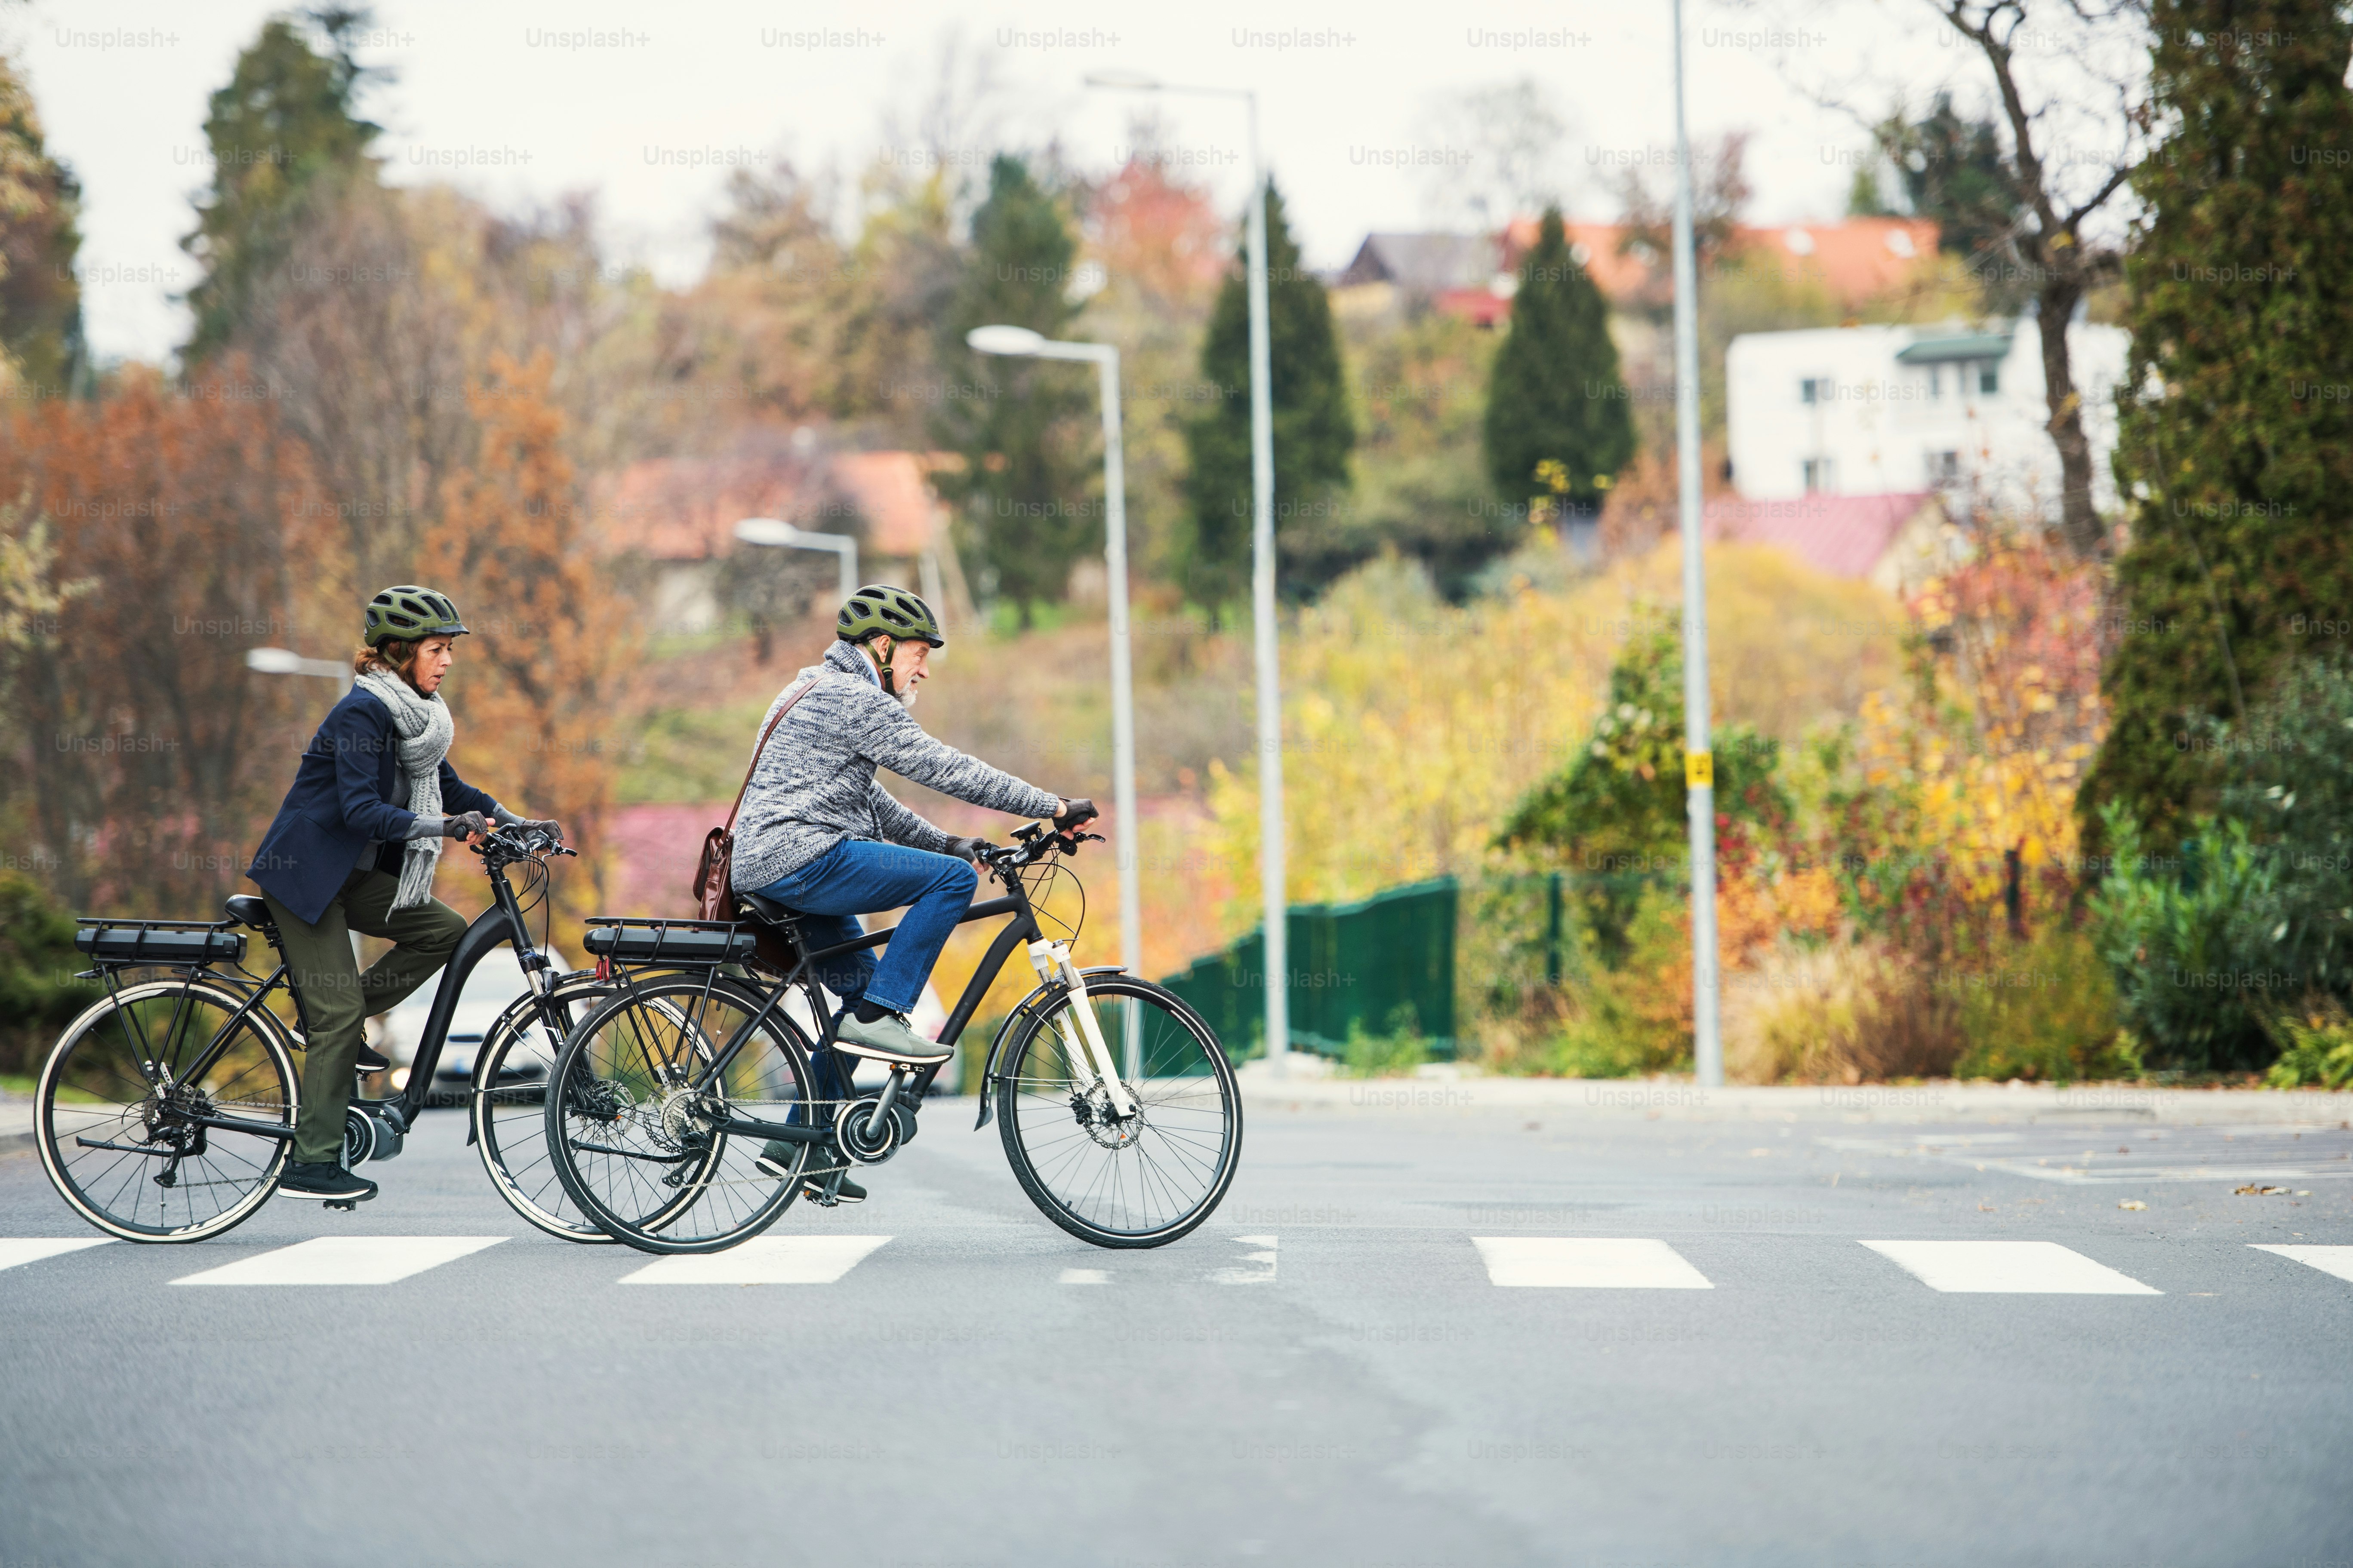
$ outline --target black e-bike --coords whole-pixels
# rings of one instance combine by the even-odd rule
[[[615,975],[615,993],[579,1022],[556,1059],[544,1109],[544,1145],[575,1205],[619,1240],[652,1253],[713,1252],[759,1234],[804,1191],[825,1205],[849,1167],[885,1162],[912,1139],[935,1066],[894,1062],[881,1091],[826,1093],[812,1085],[811,1034],[784,1004],[798,989],[829,1047],[833,1027],[816,976],[828,959],[889,942],[891,930],[810,952],[792,910],[739,892],[741,922],[593,919],[586,945]],[[969,906],[965,921],[1009,914],[950,1014],[937,1044],[951,1049],[1017,947],[1024,949],[1039,982],[1002,1021],[979,1077],[978,1131],[996,1114],[1005,1152],[1023,1189],[1048,1218],[1101,1247],[1155,1247],[1188,1234],[1213,1212],[1232,1182],[1241,1146],[1241,1110],[1233,1068],[1210,1026],[1176,994],[1114,967],[1077,968],[1067,942],[1048,937],[1042,887],[1090,836],[1030,824],[1006,847],[983,847],[978,858],[1004,894]]]
[[[301,1000],[282,959],[266,977],[244,968],[248,927],[276,947],[279,937],[263,899],[242,894],[227,900],[224,921],[206,922],[82,918],[74,940],[109,994],[69,1025],[45,1063],[37,1088],[37,1143],[45,1170],[70,1207],[97,1227],[126,1241],[185,1243],[222,1234],[251,1215],[272,1195],[292,1147],[301,1086],[292,1052],[303,1047]],[[592,971],[559,975],[528,931],[526,914],[544,900],[549,860],[575,854],[552,829],[505,828],[474,847],[491,884],[493,903],[467,929],[444,968],[405,1088],[384,1099],[355,1098],[346,1113],[342,1159],[347,1166],[396,1156],[433,1095],[436,1070],[465,981],[490,954],[504,946],[521,965],[528,987],[484,1034],[469,1087],[470,1135],[499,1194],[530,1224],[553,1236],[589,1243],[609,1238],[569,1201],[543,1147],[542,1104],[553,1058],[577,1020],[608,994]],[[292,1002],[290,1022],[269,1005],[281,990]],[[506,872],[522,868],[521,897]]]

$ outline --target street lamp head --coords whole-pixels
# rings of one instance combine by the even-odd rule
[[[974,329],[965,335],[968,346],[979,353],[995,355],[1021,356],[1034,355],[1048,342],[1042,334],[1030,329],[1009,325],[988,325]]]
[[[246,667],[257,672],[279,674],[302,674],[303,658],[290,649],[266,647],[249,649],[246,656]]]
[[[741,542],[757,545],[785,546],[797,542],[802,535],[801,531],[791,523],[773,518],[745,518],[735,523],[733,530],[733,537]]]
[[[1164,85],[1158,79],[1144,72],[1120,69],[1107,69],[1089,72],[1084,78],[1085,85],[1090,87],[1136,91],[1156,91]]]

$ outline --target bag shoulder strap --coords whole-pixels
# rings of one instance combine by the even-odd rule
[[[783,720],[817,682],[812,679],[802,683],[799,689],[790,694],[765,727],[755,748],[754,757],[727,820],[726,830],[732,835],[733,826],[768,741]]]

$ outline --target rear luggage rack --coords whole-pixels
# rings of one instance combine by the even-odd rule
[[[141,966],[198,968],[216,962],[241,963],[246,950],[246,938],[228,921],[207,922],[79,917],[74,939],[75,949],[91,959],[99,969]]]
[[[624,964],[692,967],[747,963],[755,955],[756,932],[749,927],[731,922],[591,916],[582,946],[593,955]]]

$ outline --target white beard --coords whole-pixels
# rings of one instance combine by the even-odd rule
[[[914,688],[895,694],[896,699],[904,710],[912,711],[916,705],[919,693]]]

